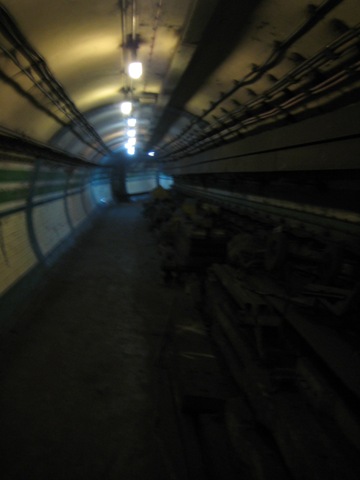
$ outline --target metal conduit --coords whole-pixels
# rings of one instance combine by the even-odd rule
[[[0,31],[10,44],[12,48],[12,50],[1,44],[0,49],[3,53],[32,83],[67,119],[71,122],[69,126],[73,133],[83,142],[104,155],[111,153],[106,145],[93,127],[77,108],[62,86],[53,75],[45,61],[41,56],[31,45],[19,29],[9,13],[4,6],[0,5]],[[63,120],[34,98],[33,104],[39,104],[41,109],[58,121],[61,125],[67,125]],[[29,63],[26,66],[20,59],[20,55]],[[21,86],[12,79],[12,83],[16,83],[20,91],[22,90]],[[81,129],[82,134],[76,131],[75,128]],[[3,77],[8,77],[3,71]],[[33,95],[26,92],[28,97]]]
[[[280,114],[290,116],[291,110],[305,101],[311,100],[316,96],[322,96],[350,80],[353,84],[359,77],[359,65],[358,48],[360,41],[360,27],[351,30],[290,72],[263,94],[236,109],[217,119],[219,126],[212,124],[198,132],[184,132],[181,138],[174,139],[171,143],[177,145],[177,150],[172,151],[170,160],[206,150],[220,141],[226,141],[234,135],[239,136],[239,130],[249,125],[258,126],[267,118],[275,117]],[[328,69],[327,78],[324,78],[325,73],[316,81],[307,81],[296,90],[290,92],[288,88],[301,81],[307,75],[325,64],[333,63],[344,57],[348,59],[332,70]],[[162,148],[164,154],[163,158],[167,158],[166,151],[170,143]],[[282,95],[277,99],[273,98],[277,95]]]
[[[315,10],[309,19],[305,22],[294,32],[286,39],[282,42],[275,45],[273,51],[265,62],[260,66],[258,66],[241,80],[235,81],[235,85],[219,99],[211,104],[209,108],[186,127],[180,135],[181,137],[191,130],[201,122],[213,111],[220,105],[236,93],[240,89],[250,85],[257,81],[272,68],[281,62],[289,48],[298,40],[307,33],[323,19],[324,17],[343,0],[326,0]],[[177,141],[179,137],[176,137],[164,145],[160,150],[164,150]]]
[[[36,142],[28,138],[21,137],[0,126],[0,151],[2,154],[11,158],[15,157],[20,154],[26,158],[30,156],[41,157],[46,158],[48,161],[75,166],[95,167],[95,165],[78,156],[72,156],[59,149],[45,145],[39,142]]]

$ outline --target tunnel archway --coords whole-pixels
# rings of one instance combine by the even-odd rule
[[[0,336],[9,330],[62,257],[94,225],[107,225],[115,253],[113,259],[99,228],[95,237],[113,270],[108,276],[99,260],[100,279],[87,273],[97,288],[91,298],[99,310],[86,309],[87,315],[96,317],[96,333],[101,338],[103,310],[115,319],[109,305],[120,297],[127,326],[121,349],[126,355],[126,341],[135,337],[135,356],[138,361],[147,334],[144,309],[128,277],[133,267],[148,304],[158,313],[150,318],[155,347],[175,358],[192,380],[189,396],[184,393],[178,417],[197,432],[191,436],[200,440],[198,465],[205,477],[223,477],[214,450],[226,451],[217,439],[229,433],[245,478],[282,478],[355,478],[360,439],[357,406],[359,398],[358,295],[360,220],[360,102],[360,8],[358,0],[320,0],[311,4],[306,0],[182,0],[3,0],[0,6]],[[141,256],[156,242],[148,238],[135,196],[172,183],[172,190],[152,199],[146,210],[163,257],[161,265],[170,283],[186,283],[178,307],[156,309],[170,291],[157,287],[158,277],[149,275],[150,290],[142,280],[140,260],[156,269],[153,259]],[[236,385],[237,399],[212,396],[201,382],[212,376],[199,365],[217,357],[202,341],[210,330]],[[114,357],[102,369],[112,368],[117,352],[113,339],[122,328],[116,318],[101,345],[111,342]],[[205,325],[188,320],[192,293],[206,321]],[[181,354],[170,350],[167,311],[176,325],[174,336]],[[76,295],[85,302],[80,285],[87,272],[74,272],[68,291],[76,284]],[[143,76],[132,79],[127,69],[131,61],[142,62]],[[109,385],[99,384],[94,393],[106,402]],[[139,321],[139,337],[130,333],[132,316]],[[176,396],[174,385],[167,385],[166,394]],[[73,332],[71,322],[66,322],[69,343]],[[124,241],[128,250],[117,244],[115,235]],[[55,308],[56,328],[63,326]],[[131,103],[131,111],[122,110],[122,103]],[[63,277],[58,286],[61,292],[67,281]],[[211,466],[202,471],[204,457]],[[128,229],[134,236],[126,245]],[[125,250],[133,256],[127,264]]]

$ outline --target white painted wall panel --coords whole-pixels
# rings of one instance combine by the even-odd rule
[[[63,199],[51,202],[35,207],[33,211],[33,224],[36,237],[40,248],[43,254],[46,255],[50,253],[55,247],[69,235],[70,231],[70,227],[67,220],[64,203]]]
[[[77,194],[67,196],[67,203],[71,220],[74,227],[77,227],[86,217],[87,216],[82,202],[81,193]]]
[[[95,199],[96,199],[97,203],[109,202],[112,201],[112,193],[110,185],[107,183],[103,184],[99,184],[95,185],[92,186]]]
[[[88,214],[89,214],[96,208],[97,204],[90,186],[89,183],[83,192],[83,202],[85,206],[85,208]]]
[[[33,251],[28,237],[25,212],[20,212],[0,219],[0,294],[2,294],[32,268],[36,265],[37,260]]]
[[[148,178],[138,179],[133,179],[129,178],[126,183],[127,193],[131,195],[141,193],[148,192],[156,188],[157,184],[157,182],[155,176],[152,176]]]

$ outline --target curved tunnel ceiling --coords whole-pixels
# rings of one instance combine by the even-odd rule
[[[1,132],[21,136],[56,147],[95,163],[101,163],[122,153],[126,135],[126,119],[120,112],[120,102],[127,99],[134,102],[134,115],[137,119],[137,143],[140,151],[155,149],[162,160],[174,160],[243,136],[262,128],[272,128],[280,122],[293,121],[321,111],[339,97],[343,102],[353,101],[359,86],[359,30],[360,8],[358,0],[322,0],[311,4],[305,0],[290,2],[286,0],[152,0],[6,0],[1,2],[0,61],[1,102],[0,119]],[[131,80],[125,71],[134,53],[145,69],[140,80]]]

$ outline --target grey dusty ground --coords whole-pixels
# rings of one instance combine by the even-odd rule
[[[125,204],[109,208],[77,246],[54,268],[44,291],[27,310],[25,320],[0,340],[0,390],[1,454],[0,477],[7,480],[75,480],[86,479],[159,480],[172,478],[168,468],[163,442],[157,430],[158,408],[158,358],[174,294],[162,285],[154,240],[148,233],[139,204]]]

